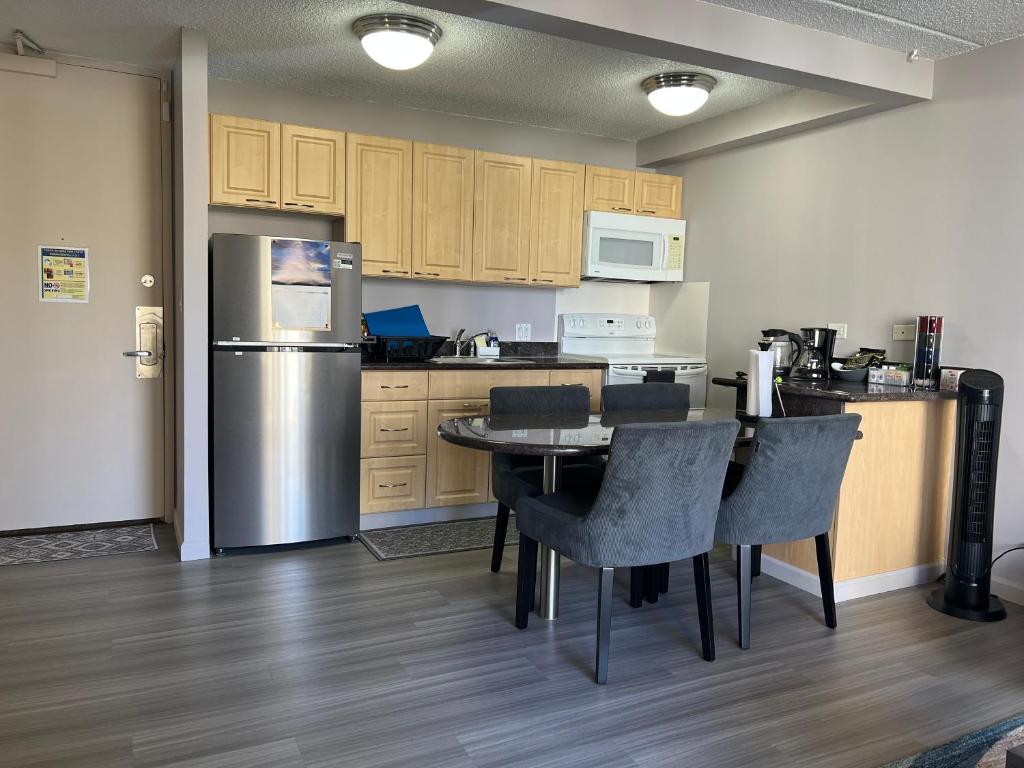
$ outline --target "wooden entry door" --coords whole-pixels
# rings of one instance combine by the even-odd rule
[[[0,531],[164,517],[166,478],[164,395],[165,378],[137,378],[137,360],[121,354],[155,342],[137,338],[136,307],[163,308],[164,190],[162,155],[161,86],[156,78],[60,64],[55,79],[0,71],[0,102],[6,105],[0,127],[0,162],[6,182],[0,186],[0,230],[3,234],[0,289],[0,358],[3,372],[0,376],[0,455],[4,500],[0,507]],[[39,245],[88,248],[89,303],[42,302]]]

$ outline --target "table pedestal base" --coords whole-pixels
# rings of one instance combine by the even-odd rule
[[[560,554],[545,545],[539,545],[540,577],[538,581],[538,594],[535,601],[536,611],[540,619],[553,620],[558,618],[560,565]],[[561,458],[557,456],[544,456],[543,488],[544,494],[553,493],[558,489],[561,466]]]

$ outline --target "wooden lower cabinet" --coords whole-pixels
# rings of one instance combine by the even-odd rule
[[[597,369],[560,369],[550,371],[550,385],[584,385],[590,390],[590,407],[593,414],[601,411],[601,392],[603,380],[603,370]]]
[[[361,433],[361,457],[368,458],[425,454],[427,438],[427,404],[423,401],[362,402]]]
[[[490,452],[455,446],[432,434],[427,447],[426,507],[435,507],[487,502],[490,497],[489,481],[490,477]],[[448,419],[487,414],[490,400],[484,399],[473,400],[457,399],[453,400],[433,400],[428,403],[427,422],[434,426]]]
[[[366,458],[361,460],[360,485],[360,513],[365,514],[424,508],[424,500],[426,461],[426,455],[388,458]]]

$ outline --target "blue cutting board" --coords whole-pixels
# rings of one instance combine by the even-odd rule
[[[430,336],[419,305],[409,306],[367,313],[364,315],[369,333],[375,336],[400,336],[421,337]]]

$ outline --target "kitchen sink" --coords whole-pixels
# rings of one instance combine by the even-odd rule
[[[523,359],[511,358],[492,358],[465,356],[443,356],[429,359],[428,362],[435,363],[439,365],[466,364],[484,366],[523,365],[530,365],[535,364],[535,361]]]

